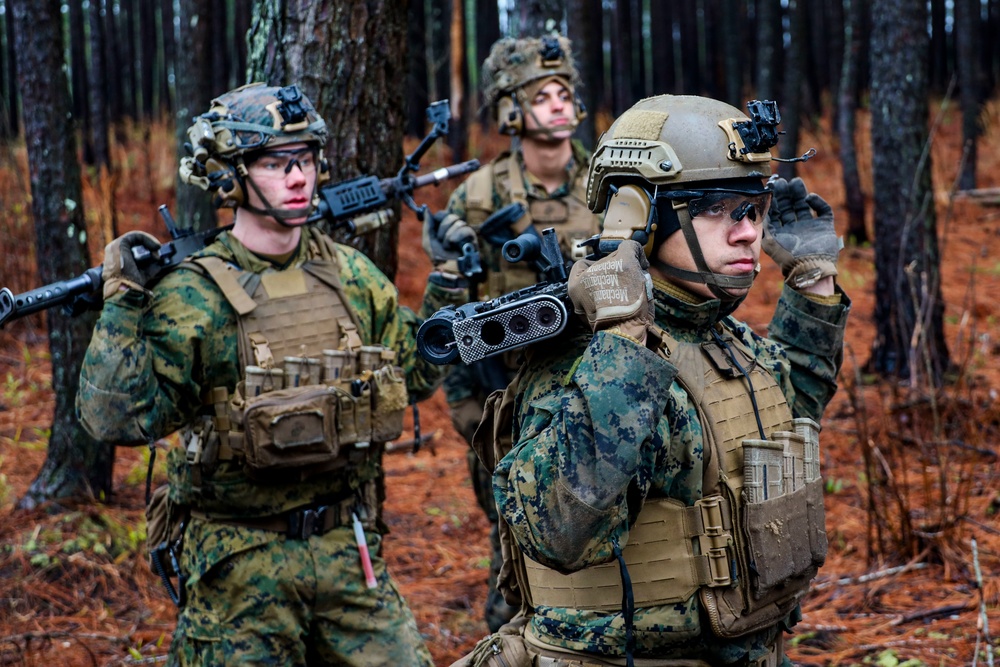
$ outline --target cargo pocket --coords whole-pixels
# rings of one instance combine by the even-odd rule
[[[825,563],[828,547],[828,541],[825,526],[824,487],[822,479],[807,483],[804,489],[807,495],[808,529],[810,548],[813,564],[818,568]]]
[[[220,622],[214,614],[201,610],[184,608],[179,615],[170,653],[175,657],[175,664],[179,667],[192,667],[206,665],[220,666],[236,664],[227,658],[226,642],[222,635]]]

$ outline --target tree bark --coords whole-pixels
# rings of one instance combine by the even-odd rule
[[[421,0],[412,0],[408,2],[407,17],[408,62],[407,77],[407,95],[405,96],[406,134],[412,136],[420,136],[424,133],[426,121],[425,110],[429,103],[428,90],[429,76],[427,54],[427,20],[425,3]],[[496,9],[496,3],[492,2],[494,9]]]
[[[979,53],[979,8],[980,4],[978,0],[954,0],[954,7],[957,72],[962,120],[963,158],[958,183],[959,189],[970,190],[976,188],[977,144],[981,131],[980,120],[982,108],[981,75]]]
[[[451,116],[447,142],[452,152],[452,160],[463,161],[468,157],[468,130],[470,126],[471,106],[469,102],[469,69],[467,64],[466,43],[466,14],[462,0],[453,0],[450,36],[450,102]]]
[[[782,40],[777,16],[780,12],[779,0],[757,0],[757,13],[759,54],[756,78],[756,94],[759,99],[768,100],[774,100],[777,87],[775,81],[775,72],[774,67],[777,53],[782,51]]]
[[[331,135],[326,148],[334,181],[364,175],[393,176],[402,165],[404,68],[406,40],[406,6],[404,0],[318,0],[309,4],[282,0],[257,0],[253,7],[252,23],[248,41],[248,70],[251,77],[277,85],[299,83],[328,124]],[[359,237],[349,241],[368,255],[390,279],[394,278],[398,262],[398,222],[367,237]]]
[[[780,157],[787,159],[797,157],[802,111],[802,89],[804,58],[804,35],[805,25],[804,0],[789,0],[788,6],[789,26],[789,40],[787,49],[781,111],[784,136],[779,144]],[[784,178],[790,179],[796,176],[796,163],[792,162],[779,163],[778,173]]]
[[[582,84],[581,89],[577,91],[588,113],[577,130],[576,135],[588,149],[592,149],[596,144],[597,134],[596,119],[599,113],[607,110],[604,100],[603,25],[603,10],[601,0],[570,0],[569,15],[575,17],[568,25],[568,36],[572,44],[574,59],[581,77]]]
[[[633,94],[633,76],[631,50],[628,45],[622,43],[621,35],[627,35],[632,20],[630,0],[622,0],[616,3],[611,12],[611,34],[619,38],[613,40],[614,48],[611,49],[611,67],[613,74],[611,85],[613,98],[613,114],[618,116],[631,107],[635,100]]]
[[[89,267],[81,182],[74,129],[69,119],[71,105],[63,71],[63,39],[59,0],[8,0],[7,8],[13,10],[16,46],[19,55],[17,77],[25,105],[34,111],[25,116],[25,136],[29,164],[39,281],[44,284],[80,274]],[[83,357],[96,319],[93,313],[72,317],[55,308],[48,312],[48,330],[55,406],[46,462],[17,506],[30,509],[45,501],[74,498],[108,497],[112,493],[113,447],[92,440],[76,419],[74,406]]]
[[[469,91],[469,95],[475,94],[475,108],[481,111],[478,115],[483,132],[488,132],[492,124],[492,118],[488,109],[484,108],[481,86],[478,80],[479,69],[489,53],[493,44],[501,38],[498,3],[494,0],[475,0],[475,19],[474,23],[476,55],[474,61],[476,65],[473,72],[473,77],[475,92]],[[409,55],[411,59],[416,57],[411,48]],[[572,22],[569,29],[572,30]]]
[[[94,165],[93,147],[90,143],[90,124],[88,98],[88,71],[85,53],[86,49],[85,41],[83,0],[70,0],[68,6],[69,10],[68,33],[70,44],[70,77],[72,89],[72,110],[73,116],[82,132],[83,142],[83,157],[85,164]],[[92,6],[89,11],[94,11]]]
[[[179,158],[189,154],[184,145],[188,140],[186,132],[194,117],[208,110],[212,98],[226,91],[212,89],[212,68],[206,67],[203,55],[212,52],[210,40],[211,18],[211,0],[180,0],[178,7],[179,31],[175,76],[177,153]],[[176,217],[180,226],[197,230],[209,229],[216,226],[216,212],[207,193],[196,187],[181,182],[177,177]]]
[[[667,94],[677,92],[676,82],[678,78],[675,71],[674,41],[673,37],[674,21],[674,6],[668,2],[651,2],[650,7],[651,43],[653,95]]]
[[[720,22],[723,35],[732,35],[734,39],[722,39],[722,61],[721,72],[723,80],[724,101],[738,108],[743,108],[742,63],[743,59],[742,49],[743,43],[739,37],[740,33],[740,28],[743,22],[740,12],[741,3],[736,0],[721,0]]]
[[[16,95],[15,50],[13,42],[13,22],[10,11],[0,17],[5,44],[0,47],[0,94],[0,135],[0,139],[16,137],[18,130],[17,99]]]
[[[868,365],[869,371],[881,375],[939,384],[950,362],[942,326],[943,308],[940,289],[940,265],[928,143],[928,72],[924,66],[928,40],[926,6],[907,0],[874,0],[872,6],[873,25],[871,38],[872,70],[871,95],[872,123],[872,143],[875,213],[875,319],[877,331]]]
[[[844,49],[837,101],[837,130],[848,221],[846,235],[849,242],[855,245],[867,243],[869,239],[865,218],[864,196],[861,187],[856,148],[856,113],[858,98],[858,60],[865,43],[859,33],[863,15],[867,10],[867,0],[844,0],[847,17],[845,21]]]

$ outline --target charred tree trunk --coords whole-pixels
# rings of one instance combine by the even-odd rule
[[[119,64],[123,62],[124,52],[112,0],[102,0],[105,6],[105,62]],[[112,125],[119,127],[124,117],[125,111],[125,88],[120,68],[116,75],[107,77],[108,86],[109,118]]]
[[[93,147],[90,142],[90,124],[88,98],[88,72],[86,58],[83,0],[71,0],[68,5],[69,13],[68,32],[70,43],[70,77],[72,89],[72,110],[73,116],[82,132],[83,144],[83,158],[86,165],[94,165],[94,156]],[[89,11],[94,11],[92,6]]]
[[[16,77],[16,52],[12,12],[8,11],[3,17],[5,49],[4,58],[6,62],[4,85],[0,92],[4,93],[0,97],[0,112],[3,116],[0,120],[0,136],[16,137],[19,131],[18,96]]]
[[[682,93],[695,95],[701,92],[699,58],[698,27],[695,2],[681,2],[679,6],[679,28],[681,65],[680,69],[683,75],[682,87]]]
[[[25,115],[25,133],[30,175],[39,282],[46,284],[82,273],[91,266],[87,250],[81,181],[73,125],[65,121],[70,115],[70,101],[63,69],[63,40],[59,0],[8,0],[7,8],[13,10],[18,61],[17,77],[25,104],[33,113]],[[18,506],[28,509],[48,500],[108,497],[112,490],[114,447],[94,441],[82,428],[75,416],[75,401],[82,362],[96,318],[94,313],[72,318],[56,308],[48,312],[48,329],[55,407],[46,461]]]
[[[93,164],[99,171],[102,167],[110,169],[111,165],[110,159],[107,77],[107,64],[105,58],[106,41],[104,16],[106,0],[91,0],[89,16],[91,62],[88,70],[90,119],[91,119],[90,135],[88,141],[93,152]]]
[[[616,3],[611,12],[611,26],[612,42],[614,46],[611,50],[611,67],[613,74],[612,84],[613,106],[613,115],[618,116],[631,107],[635,100],[633,96],[633,83],[632,54],[630,46],[623,43],[622,35],[628,35],[629,27],[632,21],[630,0],[624,0]]]
[[[931,62],[929,87],[937,93],[943,93],[948,86],[948,80],[950,76],[951,67],[949,63],[949,48],[946,30],[946,0],[930,0],[930,23],[931,35],[929,48],[930,64]]]
[[[572,43],[574,59],[579,70],[582,82],[582,89],[577,92],[588,113],[577,129],[576,135],[589,150],[596,145],[597,134],[596,118],[599,112],[607,110],[602,108],[604,84],[603,44],[603,8],[600,0],[571,0],[569,12],[575,19],[568,24],[568,36]]]
[[[950,361],[944,338],[939,269],[940,265],[928,143],[928,74],[924,65],[928,39],[926,6],[907,0],[873,0],[872,9],[873,22],[871,43],[872,65],[871,99],[872,119],[872,145],[875,207],[876,335],[868,365],[869,373],[940,384]]]
[[[667,2],[651,2],[650,7],[650,22],[652,33],[652,40],[651,44],[653,95],[667,94],[677,92],[675,66],[673,30],[674,26],[674,6]]]
[[[406,40],[406,5],[401,0],[320,0],[310,3],[289,2],[285,0],[257,0],[254,5],[252,23],[248,41],[248,69],[252,78],[282,85],[298,82],[326,121],[331,132],[326,152],[331,158],[331,175],[334,181],[355,177],[362,174],[393,175],[401,166],[404,123],[403,108],[403,77]],[[390,279],[394,278],[398,262],[398,223],[367,237],[354,239],[350,242],[367,254]]]
[[[771,100],[776,99],[775,94],[777,90],[774,67],[776,59],[776,53],[782,52],[782,41],[779,18],[780,10],[780,0],[757,0],[757,20],[758,26],[757,33],[759,46],[758,50],[759,54],[756,78],[756,95],[758,99]]]
[[[961,171],[958,178],[958,185],[960,189],[970,190],[976,187],[977,142],[981,132],[980,121],[982,99],[979,52],[979,8],[980,4],[978,0],[955,0],[954,5],[956,56],[960,102],[962,113],[963,158]]]
[[[157,47],[156,6],[153,0],[144,0],[139,5],[139,54],[140,62],[137,70],[139,77],[139,87],[142,103],[142,115],[146,128],[154,117],[156,101],[156,55]]]
[[[212,97],[226,91],[212,89],[212,68],[206,67],[202,54],[212,52],[210,41],[211,15],[211,0],[180,0],[178,14],[180,27],[175,75],[176,83],[176,132],[178,157],[189,155],[184,145],[188,140],[186,132],[194,117],[207,111]],[[179,225],[197,230],[209,229],[216,226],[216,214],[207,193],[193,186],[182,183],[177,179],[177,217]]]
[[[426,18],[425,3],[421,0],[412,0],[408,2],[407,17],[408,60],[406,107],[406,134],[413,136],[421,136],[425,130],[426,118],[425,110],[429,103],[428,90],[428,71],[426,53],[427,46],[426,37]]]
[[[864,196],[861,187],[856,148],[856,113],[859,87],[858,64],[860,53],[866,46],[859,33],[863,15],[867,8],[867,0],[845,0],[846,13],[842,67],[838,93],[837,129],[848,222],[846,235],[850,243],[857,245],[867,243],[869,239],[865,218]]]
[[[779,144],[780,157],[787,159],[797,156],[802,113],[802,91],[804,56],[804,39],[805,25],[804,0],[789,0],[788,6],[789,26],[789,38],[787,50],[781,112],[782,118],[782,129],[786,133]],[[780,163],[778,172],[783,178],[790,179],[796,175],[796,162]]]
[[[743,108],[742,62],[743,58],[742,48],[743,42],[739,37],[742,20],[740,14],[741,3],[736,0],[721,0],[720,22],[723,35],[733,35],[734,39],[722,39],[722,53],[721,72],[723,81],[724,101],[738,108]]]
[[[469,91],[470,95],[475,95],[475,108],[482,111],[478,115],[484,133],[488,131],[492,124],[492,120],[489,110],[484,108],[481,86],[478,82],[478,68],[484,62],[490,51],[493,44],[501,38],[498,3],[494,0],[475,0],[475,19],[474,23],[476,52],[475,61],[476,67],[474,72],[476,84],[475,91]],[[411,59],[415,55],[411,49],[409,56]],[[585,17],[579,17],[581,21]],[[572,31],[572,23],[569,27]]]
[[[471,107],[469,103],[469,69],[467,64],[466,43],[466,24],[464,4],[461,0],[453,1],[450,37],[450,65],[450,99],[451,117],[447,142],[452,151],[454,161],[466,160],[468,153],[468,129],[470,125]]]

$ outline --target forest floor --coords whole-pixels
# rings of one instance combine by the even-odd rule
[[[1000,634],[1000,330],[1000,208],[950,195],[959,159],[960,121],[949,111],[936,130],[932,153],[942,264],[942,285],[947,341],[959,380],[938,391],[876,380],[862,370],[875,336],[873,249],[849,246],[842,255],[840,282],[853,299],[840,391],[828,409],[821,438],[830,553],[804,604],[804,618],[786,643],[791,659],[802,665],[964,665],[988,662],[983,642]],[[148,455],[144,449],[118,450],[113,495],[102,504],[77,505],[61,513],[13,509],[43,465],[53,404],[44,321],[33,315],[0,331],[0,665],[126,665],[162,662],[174,627],[175,609],[141,555],[145,533],[143,496]],[[465,446],[451,426],[441,391],[420,406],[422,431],[436,436],[416,454],[388,454],[385,556],[438,665],[446,665],[472,648],[487,631],[482,617],[489,557],[487,522],[475,503],[466,468]],[[115,206],[121,230],[138,227],[166,236],[155,217],[156,204],[172,201],[172,167],[142,157],[169,153],[170,131],[159,127],[144,149],[120,148],[119,163],[129,165],[113,202],[98,187],[86,186],[87,211]],[[0,218],[13,241],[0,252],[0,282],[19,292],[33,286],[33,249],[22,146],[0,153]],[[823,131],[807,132],[803,144],[816,146],[820,155],[799,169],[809,185],[834,205],[841,232],[847,223],[836,146]],[[403,217],[398,282],[403,302],[416,306],[429,266],[418,243],[420,225],[408,212]],[[763,333],[778,297],[780,277],[767,259],[757,285],[736,314]],[[994,114],[980,143],[979,187],[1000,187],[1000,124]],[[418,195],[435,209],[444,205],[450,186]],[[870,168],[861,172],[870,207]],[[436,152],[424,159],[430,167],[446,159]],[[479,148],[485,160],[497,146]],[[975,584],[977,566],[985,585]],[[163,477],[161,456],[155,474]],[[93,212],[88,226],[99,227]]]

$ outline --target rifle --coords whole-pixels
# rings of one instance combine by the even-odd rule
[[[384,210],[391,200],[401,200],[422,220],[428,209],[428,205],[417,205],[412,196],[413,190],[476,171],[479,167],[478,159],[444,167],[423,175],[412,175],[420,169],[419,161],[437,139],[447,134],[450,112],[447,99],[429,105],[426,116],[434,125],[412,154],[405,156],[404,164],[395,177],[380,179],[374,176],[365,176],[323,186],[318,190],[319,204],[306,223],[329,221],[332,229],[345,229],[352,234],[366,233],[389,221],[390,215]],[[8,288],[0,288],[0,329],[7,322],[57,306],[67,306],[71,315],[101,304],[93,295],[102,285],[102,265],[88,269],[79,276],[47,285],[16,295]],[[133,249],[133,255],[139,268],[155,267],[154,276],[176,265],[214,241],[218,235],[231,229],[231,225],[204,231],[183,230],[177,227],[165,204],[158,209],[173,239],[152,253],[141,247]]]

